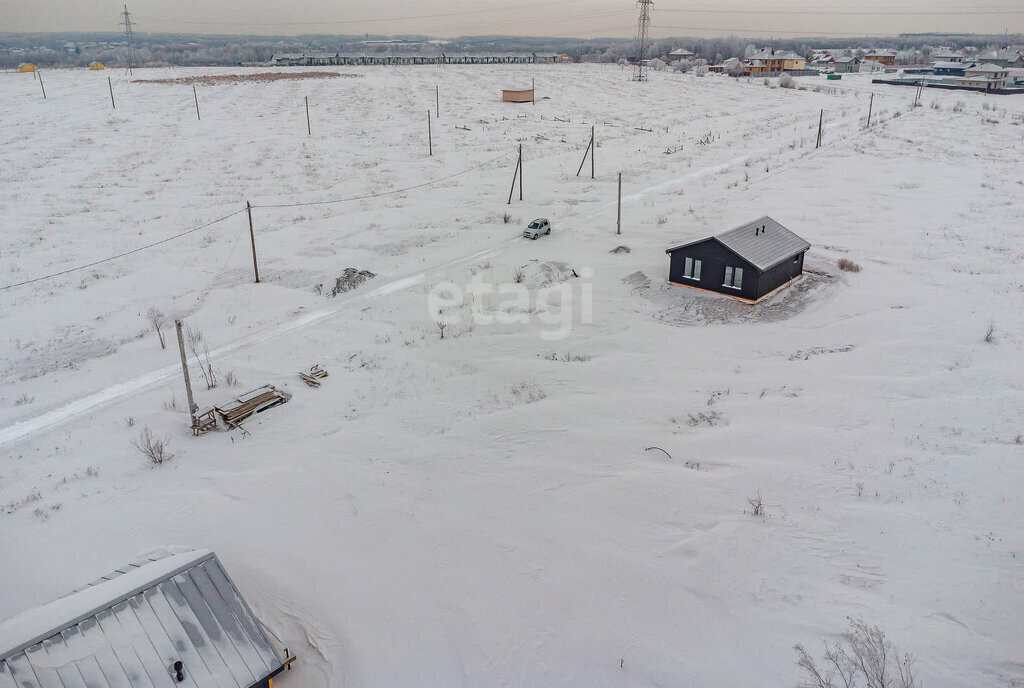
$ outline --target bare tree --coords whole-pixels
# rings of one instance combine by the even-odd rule
[[[201,331],[197,328],[194,329],[186,324],[185,328],[186,342],[188,348],[195,358],[209,390],[217,387],[217,382],[216,375],[210,362],[208,347],[205,342]]]
[[[160,344],[162,349],[166,349],[165,339],[162,332],[162,328],[166,321],[166,315],[156,307],[150,307],[147,311],[147,315],[146,316],[149,322],[154,328],[158,336]]]
[[[436,322],[440,334],[440,338],[444,340],[444,332],[447,327],[447,323],[441,319]]]
[[[170,453],[169,448],[169,439],[155,437],[147,425],[141,432],[138,437],[132,439],[131,443],[133,447],[148,458],[153,464],[158,465],[173,458],[174,454]]]

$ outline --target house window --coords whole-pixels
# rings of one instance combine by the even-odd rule
[[[741,289],[742,285],[743,268],[727,266],[725,269],[725,278],[723,286],[737,289]]]
[[[687,256],[684,261],[684,277],[690,279],[699,281],[701,278],[702,261],[698,259],[694,259]]]

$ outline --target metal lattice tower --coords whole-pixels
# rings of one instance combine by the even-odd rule
[[[636,42],[637,61],[634,67],[633,77],[633,81],[647,81],[647,74],[646,55],[648,50],[650,39],[650,9],[653,4],[653,0],[636,0],[640,11],[639,15]]]
[[[124,19],[121,25],[124,25],[127,45],[127,52],[126,56],[127,66],[126,73],[131,74],[135,64],[135,59],[133,33],[131,16],[125,4],[122,15]]]

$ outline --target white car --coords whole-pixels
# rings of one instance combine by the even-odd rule
[[[534,240],[538,239],[541,235],[550,235],[551,231],[551,226],[549,221],[544,218],[538,218],[530,223],[523,233],[523,237]]]

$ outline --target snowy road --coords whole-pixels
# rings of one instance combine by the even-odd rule
[[[422,284],[429,275],[477,260],[494,257],[519,238],[515,237],[498,243],[491,247],[397,279],[371,290],[351,296],[337,305],[320,309],[279,325],[271,330],[242,337],[209,351],[213,360],[252,345],[274,340],[294,332],[300,331],[353,310],[359,304]],[[0,428],[0,446],[4,446],[64,424],[95,410],[130,397],[134,394],[170,379],[180,373],[180,365],[172,364],[115,384],[37,415]],[[666,181],[646,186],[636,192],[623,196],[623,204],[635,203],[654,193],[675,187],[698,178],[716,174],[742,164],[751,157],[768,153],[769,149],[759,149],[718,164],[710,165]],[[580,219],[592,220],[617,203],[613,200]],[[848,119],[826,124],[824,129],[829,130],[852,122]]]

